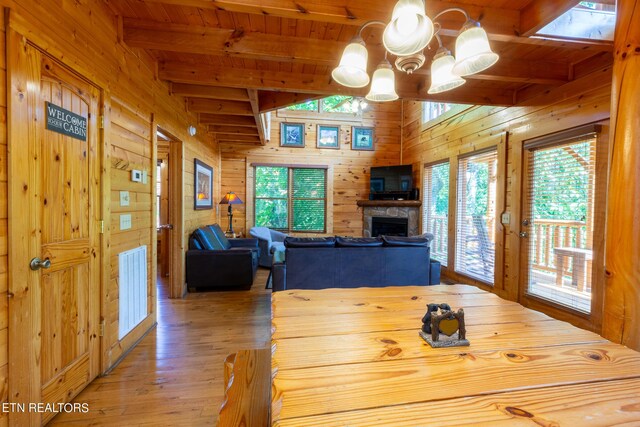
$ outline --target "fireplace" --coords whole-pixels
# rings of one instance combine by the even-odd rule
[[[414,236],[419,235],[419,223],[421,202],[418,200],[357,200],[358,207],[363,208],[363,237],[370,237],[381,235]]]
[[[398,236],[408,236],[408,218],[379,217],[372,217],[372,226],[371,233],[372,237],[383,235]]]

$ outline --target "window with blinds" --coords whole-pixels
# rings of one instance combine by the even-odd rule
[[[493,150],[475,154],[460,159],[458,164],[456,226],[456,246],[455,271],[490,284],[494,283],[495,247],[496,190],[497,150]]]
[[[449,162],[425,166],[423,186],[423,232],[431,233],[434,237],[431,246],[431,258],[440,262],[443,266],[447,266],[448,250],[448,221],[449,199]]]
[[[255,166],[255,225],[288,232],[326,232],[326,169],[282,166]]]
[[[528,234],[524,242],[527,249],[527,293],[588,314],[591,309],[591,281],[594,217],[594,206],[596,147],[595,131],[587,134],[565,138],[559,135],[554,143],[553,136],[540,143],[525,144],[527,172],[525,179],[525,205],[522,230]]]

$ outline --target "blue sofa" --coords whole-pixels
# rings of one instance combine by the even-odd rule
[[[189,249],[186,255],[186,279],[188,287],[197,289],[218,288],[242,288],[247,289],[251,287],[258,267],[259,251],[257,239],[227,239],[224,233],[217,223],[196,229],[191,235],[189,241]]]
[[[354,238],[344,237],[312,238],[286,238],[284,243],[286,248],[284,262],[275,262],[272,267],[273,281],[273,292],[291,289],[312,289],[426,285],[439,284],[439,271],[435,274],[431,274],[432,264],[430,260],[430,244],[432,236],[428,235],[421,237],[406,237],[384,236],[380,238]]]

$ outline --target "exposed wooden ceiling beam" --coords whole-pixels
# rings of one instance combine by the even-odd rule
[[[228,126],[223,125],[208,125],[208,132],[213,133],[219,134],[240,135],[251,135],[256,136],[258,134],[257,128],[253,127]]]
[[[136,47],[185,53],[193,53],[215,55],[231,54],[243,58],[304,63],[333,67],[337,64],[345,43],[323,40],[316,40],[300,37],[289,37],[253,32],[245,32],[213,28],[181,26],[181,30],[174,32],[158,29],[130,29],[125,32],[125,39],[131,46]],[[567,64],[504,58],[494,66],[484,72],[469,77],[473,79],[540,84],[560,84],[567,81],[568,69]],[[372,69],[384,56],[382,47],[369,46],[370,56],[369,64]],[[429,74],[428,63],[418,73]],[[215,95],[215,90],[201,90],[202,93],[211,93]]]
[[[248,94],[254,118],[255,119],[259,138],[262,145],[266,144],[270,138],[269,131],[268,133],[269,126],[266,122],[264,116],[260,113],[258,95],[258,91],[255,89],[247,89]]]
[[[256,128],[256,124],[254,118],[249,116],[231,116],[222,114],[200,113],[198,115],[199,123],[203,125],[221,125],[230,126],[245,127]]]
[[[291,1],[269,0],[145,0],[146,3],[161,3],[209,9],[215,9],[233,12],[273,16],[278,17],[348,25],[357,27],[372,20],[380,20],[386,22],[390,19],[394,4],[388,0],[369,0],[365,2],[356,2],[345,0],[303,0]],[[455,2],[431,0],[426,5],[426,13],[432,17],[446,9],[454,7],[465,9],[473,19],[479,20],[488,33],[500,38],[512,38],[517,37],[520,21],[519,11],[511,9],[495,8]],[[448,35],[453,32],[457,33],[464,22],[464,18],[462,14],[455,12],[443,15],[438,21],[441,25],[443,34]]]
[[[380,20],[387,22],[390,18],[394,3],[387,0],[372,0],[365,2],[349,2],[345,0],[299,0],[295,2],[284,2],[280,0],[144,0],[145,3],[156,3],[169,4],[206,9],[214,9],[227,11],[315,21],[326,23],[335,23],[354,26],[354,35],[357,27],[371,20]],[[490,39],[505,42],[553,46],[580,49],[587,47],[591,49],[612,51],[612,44],[591,44],[587,42],[567,42],[560,40],[547,40],[535,38],[521,37],[521,18],[519,10],[494,8],[444,1],[430,0],[426,6],[427,15],[432,16],[448,8],[458,7],[467,11],[473,19],[478,20],[487,32]],[[442,26],[440,35],[456,37],[465,19],[462,14],[454,12],[443,15],[438,21]],[[161,25],[166,32],[178,29],[180,25],[162,22],[144,21],[126,18],[123,23],[127,27],[154,29]]]
[[[249,100],[246,90],[235,88],[231,88],[215,86],[199,85],[194,85],[178,83],[171,84],[171,93],[175,95],[194,98],[206,98],[222,100],[240,101],[244,101],[248,102]]]
[[[186,53],[206,54],[215,56],[230,55],[242,58],[272,60],[283,62],[296,62],[330,66],[334,66],[347,43],[340,42],[253,32],[205,27],[180,26],[180,30],[173,30],[166,28],[147,29],[126,27],[124,32],[125,42],[131,47]]]
[[[230,115],[251,116],[253,113],[251,106],[248,102],[232,101],[223,101],[210,99],[196,98],[187,98],[187,107],[189,111],[200,113],[210,113]]]
[[[534,34],[542,28],[567,11],[578,4],[580,0],[532,0],[521,12],[519,27],[521,36],[529,36]]]
[[[261,139],[257,136],[234,135],[228,135],[224,136],[217,136],[216,139],[220,142],[247,142],[252,143],[261,144]]]
[[[258,92],[260,112],[265,112],[272,111],[292,105],[298,104],[303,102],[316,100],[324,97],[324,95],[311,94],[305,93],[278,92],[268,91],[260,91]]]
[[[336,83],[329,76],[310,74],[231,68],[215,65],[189,64],[178,62],[160,63],[159,72],[159,77],[164,80],[186,83],[219,85],[224,86],[288,92],[304,92],[322,95],[334,95],[339,94],[357,96],[363,96],[367,93],[366,89],[355,89],[347,88]],[[398,79],[398,94],[404,99],[422,99],[441,100],[445,102],[490,105],[512,105],[513,99],[513,91],[507,90],[494,90],[477,87],[468,82],[467,87],[433,96],[427,96],[426,91],[427,79],[419,75],[404,76]]]

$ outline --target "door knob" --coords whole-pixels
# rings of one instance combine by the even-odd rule
[[[519,235],[522,238],[527,238],[529,236],[528,232],[520,232]]]
[[[46,269],[50,268],[51,264],[51,262],[49,258],[42,260],[40,258],[36,257],[30,261],[30,269],[36,271],[42,268]]]
[[[162,224],[164,225],[160,225],[156,228],[159,230],[165,230],[163,229],[172,230],[173,228],[173,224]]]

